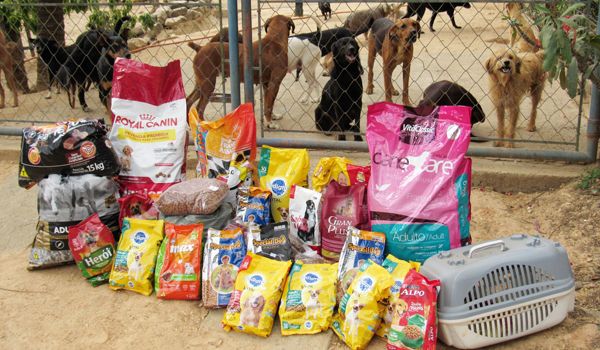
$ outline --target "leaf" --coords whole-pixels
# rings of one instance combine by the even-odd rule
[[[565,17],[583,7],[587,5],[586,4],[581,2],[580,3],[576,3],[568,7],[561,15],[561,17]]]
[[[577,88],[579,81],[578,79],[579,75],[579,70],[577,64],[577,62],[575,58],[573,58],[570,63],[568,68],[567,79],[567,91],[570,97],[573,98],[576,96],[577,92]]]
[[[596,35],[595,36],[591,38],[589,42],[592,47],[597,50],[600,50],[600,36]]]
[[[566,74],[565,70],[566,71],[565,67],[562,67],[559,74],[559,82],[562,89],[566,89],[567,88]]]
[[[544,13],[550,15],[551,13],[550,9],[545,6],[545,4],[534,4],[535,12],[537,12]]]
[[[540,32],[540,38],[543,46],[545,50],[546,49],[551,39],[554,30],[552,27],[548,26],[544,26]]]

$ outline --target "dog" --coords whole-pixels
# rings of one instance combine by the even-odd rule
[[[421,21],[427,8],[432,11],[431,20],[430,18],[429,28],[431,32],[435,32],[435,29],[433,27],[436,17],[439,12],[446,12],[449,16],[451,20],[453,27],[457,29],[461,29],[463,27],[458,26],[455,21],[454,14],[455,9],[458,7],[470,8],[471,6],[469,2],[463,3],[426,3],[408,3],[407,12],[403,18],[408,18],[413,17],[416,13],[417,17],[417,21],[421,23]]]
[[[522,52],[537,52],[540,47],[538,43],[538,40],[534,34],[530,23],[522,13],[524,6],[522,3],[507,3],[506,7],[509,17],[517,22],[516,35],[512,35],[512,31],[509,39],[510,43],[510,46]]]
[[[402,100],[405,105],[410,105],[408,87],[411,64],[413,57],[413,46],[419,37],[421,29],[419,22],[411,19],[404,19],[394,22],[386,18],[382,18],[375,21],[369,34],[368,71],[368,82],[366,94],[373,94],[373,67],[376,56],[379,54],[383,57],[383,68],[385,95],[385,100],[392,103],[392,95],[398,95],[398,91],[393,87],[392,80],[392,74],[397,65],[402,64],[403,74],[403,83]]]
[[[85,93],[91,84],[100,84],[100,76],[97,67],[99,61],[103,54],[103,50],[109,48],[114,44],[127,46],[128,33],[128,29],[121,30],[123,24],[131,19],[129,16],[124,16],[116,22],[113,32],[101,29],[92,29],[83,33],[77,38],[73,48],[69,56],[60,68],[57,74],[58,79],[62,87],[66,89],[69,96],[69,103],[71,108],[75,108],[75,92],[77,89],[77,94],[81,107],[84,112],[89,112],[90,110],[85,99]]]
[[[216,280],[217,290],[223,291],[224,290],[230,290],[235,282],[233,277],[232,276],[232,272],[231,268],[223,268],[223,266],[220,270]]]
[[[391,302],[387,305],[385,309],[384,320],[385,324],[391,325],[394,319],[400,320],[401,315],[407,310],[407,305],[405,301],[401,300],[397,300],[396,302]]]
[[[509,48],[495,53],[484,63],[489,79],[490,97],[496,109],[498,121],[497,130],[497,137],[501,139],[505,138],[514,139],[516,126],[520,111],[520,104],[527,93],[531,96],[532,109],[530,115],[527,130],[533,133],[536,129],[536,123],[537,109],[544,87],[546,75],[542,67],[543,59],[543,50],[536,53],[516,53]],[[511,148],[515,146],[511,140],[505,144],[501,141],[496,141],[495,146],[500,147],[505,146]],[[505,112],[508,108],[508,127],[505,129]]]
[[[321,51],[318,46],[314,45],[307,39],[303,39],[295,37],[290,37],[288,40],[288,72],[296,71],[296,76],[295,81],[298,81],[300,72],[304,72],[304,75],[308,84],[308,89],[302,92],[302,95],[299,100],[301,103],[314,102],[318,102],[318,87],[319,85],[316,76],[316,68],[321,57]]]
[[[317,129],[326,133],[334,131],[351,131],[356,133],[360,132],[360,123],[362,104],[362,95],[363,91],[362,78],[363,68],[360,61],[359,52],[359,46],[355,39],[351,37],[347,37],[336,41],[333,46],[334,67],[331,73],[330,79],[325,86],[323,90],[321,100],[315,111],[315,121]],[[362,141],[362,136],[355,134],[354,141]],[[345,140],[346,138],[344,134],[338,134],[338,140]]]
[[[194,266],[190,263],[188,262],[186,262],[184,266],[184,274],[188,275],[196,273],[195,272]]]
[[[265,305],[265,300],[263,296],[259,294],[252,294],[247,298],[241,306],[240,317],[240,324],[243,325],[255,327],[258,327],[260,320],[261,315]]]
[[[351,31],[355,37],[364,34],[366,40],[368,40],[368,33],[375,20],[387,17],[394,12],[394,5],[382,4],[373,9],[370,9],[352,12],[346,19],[344,23],[344,27]]]
[[[344,332],[347,338],[353,339],[358,336],[358,332],[361,321],[358,316],[359,316],[359,311],[363,309],[365,305],[360,303],[358,297],[356,297],[351,305],[350,309],[346,311],[345,317]]]
[[[328,18],[328,17],[331,18],[332,12],[331,6],[329,2],[318,2],[318,6],[325,20],[329,19]]]
[[[123,155],[120,158],[121,169],[123,172],[127,172],[131,170],[131,164],[132,158],[131,156],[133,152],[133,150],[131,146],[125,145],[122,151]]]
[[[223,27],[222,29],[209,40],[209,42],[229,42],[229,31],[227,27]],[[242,35],[238,31],[237,36],[237,42],[239,43],[243,43],[243,39]]]
[[[278,207],[277,209],[281,215],[282,221],[287,221],[289,214],[289,209],[287,208],[282,207]]]
[[[332,49],[333,44],[340,39],[348,37],[354,38],[356,34],[346,28],[340,27],[338,28],[334,28],[321,31],[319,29],[315,32],[298,34],[293,37],[308,41],[319,48],[321,51],[321,55],[324,59],[322,64],[323,70],[324,68],[323,76],[329,76],[333,66]],[[301,70],[297,70],[297,78],[300,71]]]
[[[481,106],[477,100],[468,90],[456,83],[448,81],[439,81],[431,84],[423,91],[423,96],[416,109],[420,115],[427,115],[431,113],[436,106],[467,106],[472,108],[471,113],[471,125],[485,121],[485,114]],[[472,132],[470,137],[475,137]],[[481,142],[478,140],[472,140],[475,142]]]
[[[135,280],[139,280],[141,275],[143,272],[143,266],[141,262],[141,259],[143,255],[143,252],[139,251],[131,251],[128,253],[133,254],[133,261],[129,264],[128,269],[128,275],[130,279]]]
[[[13,93],[13,102],[12,106],[17,108],[18,104],[18,96],[16,80],[14,74],[14,65],[12,53],[18,48],[15,43],[7,41],[4,33],[0,30],[0,71],[4,72],[5,77],[8,87]],[[5,108],[5,91],[0,81],[0,108]]]
[[[124,38],[119,36],[114,36],[108,44],[108,47],[102,49],[102,53],[96,65],[99,78],[98,87],[99,98],[109,113],[111,110],[110,101],[112,86],[113,68],[116,58],[131,58],[131,54]]]
[[[56,88],[57,95],[60,91],[60,87],[57,76],[59,70],[64,62],[66,62],[74,47],[74,45],[64,46],[59,45],[55,40],[49,39],[42,37],[38,37],[32,40],[35,50],[42,61],[46,66],[49,80],[48,83],[48,92],[45,98],[50,100],[51,96],[51,90],[53,86]]]
[[[315,203],[311,200],[306,200],[306,208],[304,218],[307,224],[307,231],[304,231],[298,228],[298,235],[304,242],[313,241],[316,222],[316,212]]]
[[[288,70],[287,57],[289,34],[295,32],[295,24],[291,18],[283,15],[277,15],[268,19],[264,26],[266,33],[261,42],[262,56],[254,55],[254,66],[262,66],[262,74],[256,71],[254,73],[254,81],[262,83],[264,92],[264,113],[268,128],[273,129],[280,128],[273,120],[273,107],[280,85]],[[193,60],[193,66],[195,77],[195,88],[186,98],[188,110],[197,101],[198,114],[202,116],[216,85],[216,78],[220,72],[222,60],[229,60],[228,43],[209,43],[203,47],[191,42],[187,44],[197,53]],[[254,41],[253,46],[254,52],[259,52],[259,41]],[[239,64],[240,79],[243,81],[243,65]],[[229,76],[229,66],[225,65],[224,76]],[[239,54],[241,64],[243,51],[240,46]],[[223,44],[223,50],[220,49]]]
[[[305,306],[305,318],[308,319],[310,318],[317,319],[321,310],[321,304],[319,300],[320,290],[318,290],[303,288],[303,293],[307,296],[303,298]]]

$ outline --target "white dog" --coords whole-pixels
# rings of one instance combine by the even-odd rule
[[[350,308],[350,309],[346,311],[344,333],[346,334],[346,338],[355,339],[358,335],[358,329],[361,322],[358,316],[361,309],[364,308],[364,305],[359,303],[358,297],[356,298]]]
[[[320,290],[316,290],[304,289],[304,293],[308,295],[305,299],[305,318],[308,319],[310,318],[317,319],[321,310],[321,305],[318,298],[319,298]]]
[[[309,40],[296,37],[288,37],[288,72],[294,73],[297,69],[301,68],[304,75],[308,83],[308,89],[302,93],[302,96],[299,101],[306,104],[309,100],[313,102],[318,102],[320,97],[318,90],[320,90],[316,75],[316,68],[320,61],[321,55],[321,51],[318,46],[312,44]]]
[[[142,252],[138,251],[134,252],[130,251],[130,254],[133,254],[134,258],[132,263],[128,265],[128,275],[130,279],[137,280],[135,281],[140,280],[140,276],[143,272],[143,266],[141,262],[141,258],[143,254]]]
[[[184,274],[188,275],[190,274],[194,274],[195,272],[194,267],[191,263],[187,262],[186,262],[184,266],[185,268]]]

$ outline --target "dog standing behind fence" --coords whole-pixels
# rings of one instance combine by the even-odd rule
[[[12,56],[12,53],[16,48],[15,44],[11,42],[7,42],[3,32],[0,30],[0,70],[4,72],[7,84],[9,88],[13,94],[13,107],[18,107],[18,99],[17,86],[16,81],[14,75],[14,64]],[[0,81],[0,108],[5,108],[5,91]]]

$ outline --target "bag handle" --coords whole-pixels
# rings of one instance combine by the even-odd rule
[[[480,250],[482,250],[498,246],[500,246],[500,251],[502,252],[507,250],[506,246],[503,240],[496,240],[477,245],[470,248],[469,251],[468,257],[471,258],[474,253]]]

